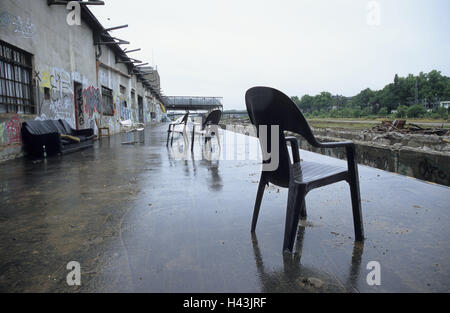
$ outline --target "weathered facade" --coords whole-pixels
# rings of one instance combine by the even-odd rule
[[[17,157],[23,155],[20,132],[22,122],[31,119],[66,119],[75,129],[93,128],[97,134],[96,118],[102,126],[109,126],[112,134],[120,132],[120,120],[148,123],[159,121],[164,110],[159,88],[159,76],[155,70],[158,80],[157,86],[151,84],[146,78],[147,73],[142,72],[125,53],[110,35],[86,7],[82,5],[81,16],[81,25],[69,25],[66,18],[69,12],[64,5],[48,5],[47,0],[5,0],[0,2],[0,161]]]

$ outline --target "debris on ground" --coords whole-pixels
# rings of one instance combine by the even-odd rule
[[[443,136],[449,133],[450,129],[443,128],[424,128],[416,124],[411,123],[407,124],[405,120],[399,120],[389,121],[385,120],[380,123],[382,124],[378,124],[366,131],[373,132],[377,132],[381,133],[393,131],[406,134],[413,134],[434,135]]]

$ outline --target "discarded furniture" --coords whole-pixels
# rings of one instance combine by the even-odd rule
[[[252,124],[256,126],[261,148],[264,157],[263,166],[254,208],[251,232],[255,231],[262,198],[266,184],[271,183],[281,187],[289,188],[286,215],[283,251],[287,250],[291,252],[294,244],[299,218],[305,219],[307,215],[305,201],[306,194],[313,189],[345,180],[350,186],[355,236],[356,241],[362,241],[364,237],[358,174],[355,146],[351,141],[321,143],[316,140],[306,120],[299,109],[290,98],[278,90],[267,87],[255,87],[248,90],[245,97],[247,109]],[[334,148],[345,147],[347,155],[347,167],[339,167],[323,163],[301,161],[299,151],[298,140],[294,137],[285,137],[285,130],[303,136],[311,146],[322,148]],[[287,146],[288,141],[291,145],[293,162],[291,162]],[[271,132],[274,131],[276,136],[272,138]],[[278,165],[275,164],[278,157]]]
[[[34,120],[32,121],[27,121],[22,124],[21,132],[25,150],[30,157],[38,157],[49,156],[59,154],[65,154],[87,148],[92,147],[94,143],[94,130],[92,129],[74,130],[66,120],[48,120],[42,121]]]
[[[220,150],[219,123],[222,115],[222,110],[212,110],[206,117],[201,125],[197,123],[193,123],[192,138],[191,147],[191,151],[193,151],[194,145],[195,133],[196,127],[201,126],[201,129],[199,133],[205,139],[205,145],[211,140],[213,136],[216,136]]]
[[[180,118],[175,121],[170,123],[168,129],[168,133],[166,145],[168,145],[169,141],[169,138],[171,138],[171,146],[173,143],[173,134],[176,133],[182,134],[185,141],[186,143],[187,139],[187,134],[186,129],[187,131],[187,125],[189,117],[189,112],[187,112],[184,116]]]
[[[105,136],[110,137],[110,128],[108,127],[102,127],[99,123],[98,119],[96,118],[95,117],[95,122],[98,129],[98,137],[101,139],[102,136]],[[106,131],[107,133],[107,135],[103,135],[102,131]]]
[[[129,137],[128,134],[132,132],[134,136],[132,140],[126,139],[126,141],[123,141],[122,144],[125,145],[135,144],[144,142],[143,136],[142,135],[140,140],[136,140],[136,134],[137,132],[141,132],[145,130],[145,124],[141,123],[136,123],[130,120],[120,120],[119,122],[123,131],[126,133],[124,137]]]
[[[143,131],[145,128],[145,124],[141,123],[134,123],[133,121],[129,120],[120,120],[119,122],[123,130],[126,132]]]

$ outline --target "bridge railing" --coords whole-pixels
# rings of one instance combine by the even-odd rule
[[[166,106],[170,107],[183,106],[191,106],[189,105],[196,106],[222,106],[223,97],[197,97],[175,96],[164,96],[163,100]]]

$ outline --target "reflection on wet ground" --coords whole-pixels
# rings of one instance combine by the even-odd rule
[[[21,159],[0,164],[0,292],[9,292],[310,292],[407,292],[450,291],[450,234],[449,189],[367,167],[360,166],[361,193],[366,237],[364,244],[354,243],[350,197],[347,183],[343,182],[312,191],[307,197],[308,219],[300,223],[294,254],[283,254],[281,250],[283,237],[287,189],[268,186],[263,201],[256,235],[250,235],[251,216],[261,167],[259,160],[247,160],[239,154],[257,147],[256,139],[230,133],[222,133],[222,150],[215,146],[204,148],[197,139],[194,151],[184,147],[183,140],[175,140],[173,147],[166,147],[166,124],[147,127],[144,133],[119,135],[97,142],[94,149],[37,162]],[[81,263],[81,287],[71,287],[66,284],[67,264],[70,260]],[[381,286],[369,286],[366,281],[369,261],[378,261],[381,266]],[[346,164],[339,160],[301,150],[302,159]],[[123,145],[131,140],[137,143]],[[232,144],[239,148],[232,151]]]

